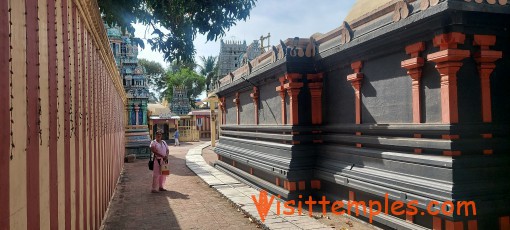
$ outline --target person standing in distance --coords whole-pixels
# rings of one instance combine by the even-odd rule
[[[177,129],[174,134],[175,144],[175,146],[179,146],[178,145],[180,146],[179,137],[179,132]]]
[[[166,142],[162,138],[162,132],[163,131],[159,130],[156,132],[156,136],[155,140],[151,141],[150,147],[151,151],[154,155],[153,179],[152,184],[152,193],[157,193],[160,191],[168,191],[164,188],[164,184],[166,180],[167,175],[161,175],[160,167],[164,162],[168,162],[169,149]]]

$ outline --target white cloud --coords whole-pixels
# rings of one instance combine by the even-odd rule
[[[307,38],[316,33],[326,33],[340,26],[348,12],[354,3],[354,0],[319,0],[315,1],[295,0],[281,0],[277,1],[267,0],[260,0],[256,2],[256,6],[252,11],[249,18],[245,21],[238,22],[223,38],[225,40],[245,40],[249,44],[254,40],[258,40],[262,34],[265,36],[271,32],[271,45],[277,45],[280,40],[284,40],[288,38],[299,37]],[[206,37],[199,34],[194,42],[196,50],[196,57],[201,56],[217,56],[219,53],[220,44],[219,40],[206,42]],[[148,46],[140,52],[139,57],[159,62],[165,67],[169,65],[163,61],[163,55],[157,52],[153,52]],[[135,36],[144,38],[145,26],[137,24],[135,27],[136,31]],[[149,38],[150,31],[146,34]]]

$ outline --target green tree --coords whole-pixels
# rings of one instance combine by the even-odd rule
[[[139,59],[139,65],[143,66],[148,80],[148,85],[151,95],[152,95],[156,98],[161,101],[163,97],[163,93],[166,89],[167,86],[165,76],[166,78],[166,72],[164,68],[162,67],[160,63],[154,61],[150,61],[145,59]]]
[[[194,60],[183,62],[179,62],[175,60],[173,62],[172,60],[170,67],[169,66],[169,71],[173,73],[178,72],[182,69],[185,68],[192,70],[195,70],[197,66],[197,65],[194,61]]]
[[[205,78],[194,71],[188,68],[180,68],[177,72],[167,71],[167,90],[165,91],[165,95],[168,101],[171,102],[173,95],[173,87],[178,86],[186,86],[187,90],[187,95],[190,101],[190,105],[195,109],[195,100],[204,90],[205,82]]]
[[[216,74],[215,69],[217,57],[213,56],[203,57],[205,56],[200,56],[200,59],[202,63],[199,67],[199,72],[201,75],[206,77],[206,90],[209,91],[212,80]]]
[[[141,23],[152,28],[154,37],[150,38],[148,42],[153,50],[158,50],[164,54],[164,59],[170,62],[174,60],[188,62],[192,61],[195,53],[193,42],[196,37],[197,33],[206,35],[208,41],[216,40],[221,36],[225,35],[225,31],[236,25],[236,21],[247,19],[251,10],[255,5],[256,0],[183,0],[98,0],[99,7],[104,21],[109,25],[115,24],[133,34],[134,30],[132,23]],[[138,39],[137,41],[143,49],[143,42]]]

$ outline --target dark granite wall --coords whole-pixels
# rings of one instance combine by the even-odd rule
[[[276,124],[281,125],[281,97],[279,96],[279,92],[276,91],[275,88],[281,84],[277,81],[273,81],[259,87],[260,94],[259,98],[260,102],[259,106],[259,124]]]
[[[421,120],[425,123],[442,123],[441,112],[441,106],[440,77],[439,73],[435,67],[435,63],[431,62],[425,61],[422,71],[421,88],[421,112],[422,118]],[[427,54],[436,52],[438,49],[434,47],[431,40],[426,41],[426,48],[422,55],[425,60]]]
[[[299,95],[298,96],[299,99],[298,104],[299,117],[298,117],[300,126],[301,125],[311,125],[311,95],[310,90],[307,83],[306,75],[304,75],[303,82],[304,84],[300,91]]]
[[[334,70],[330,72],[326,72],[324,75],[323,104],[323,118],[324,124],[351,123],[355,123],[354,98],[354,90],[351,85],[346,79],[348,74],[352,73],[351,68],[346,66],[343,68]]]
[[[225,100],[226,106],[226,124],[236,124],[237,119],[236,108],[236,107],[233,101],[235,97],[235,95],[228,95]]]
[[[508,41],[510,41],[510,37],[498,37],[497,46],[493,49],[503,51],[503,59],[496,61],[496,67],[491,77],[491,88],[492,110],[492,114],[493,122],[500,123],[510,123],[508,116],[508,111],[510,111],[510,93],[508,89],[510,85],[510,59],[508,58],[510,55],[510,45]]]
[[[240,108],[241,124],[255,124],[255,119],[253,99],[249,95],[253,92],[251,91],[245,91],[240,93]]]
[[[463,64],[457,74],[458,97],[458,101],[459,123],[466,123],[481,122],[482,120],[480,77],[477,69],[477,65],[473,57],[475,51],[473,45],[473,35],[467,35],[464,45],[459,45],[459,49],[470,50],[471,56],[463,60]]]
[[[412,98],[411,79],[407,74],[405,69],[401,67],[401,61],[408,58],[403,47],[401,52],[392,54],[386,54],[385,56],[365,61],[364,61],[362,70],[364,77],[361,88],[362,114],[361,113],[362,123],[412,123]]]

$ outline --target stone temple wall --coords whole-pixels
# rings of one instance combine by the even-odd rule
[[[395,202],[415,202],[419,215],[406,213],[373,217],[375,222],[390,228],[415,229],[424,228],[445,229],[504,229],[509,226],[508,207],[510,187],[506,181],[510,162],[509,122],[505,117],[510,109],[508,101],[510,80],[506,75],[510,70],[510,34],[509,30],[510,6],[504,1],[490,1],[486,2],[447,0],[441,1],[393,1],[362,17],[345,23],[335,30],[307,38],[289,39],[220,80],[215,92],[220,97],[220,111],[228,111],[221,126],[220,142],[215,151],[221,157],[217,166],[286,199],[297,199],[299,195],[311,195],[319,199],[323,194],[330,200],[384,202],[386,197],[390,206]],[[477,214],[468,213],[459,205],[453,206],[454,213],[440,212],[437,216],[427,211],[438,211],[447,204],[458,201],[475,201]],[[438,205],[428,208],[430,201],[437,201]]]

